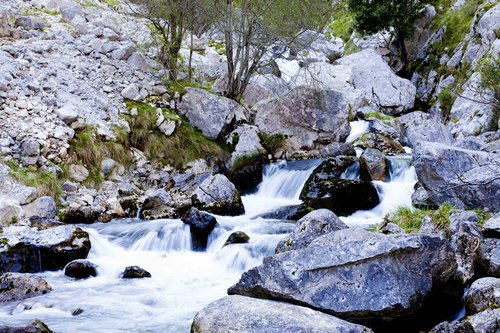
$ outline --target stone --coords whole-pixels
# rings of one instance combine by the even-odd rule
[[[20,301],[27,298],[43,295],[51,291],[52,287],[42,278],[36,275],[19,273],[5,273],[0,276],[0,302],[7,302]]]
[[[250,238],[247,234],[241,231],[237,231],[232,233],[231,234],[226,241],[223,246],[227,246],[233,244],[245,244],[249,242]]]
[[[0,332],[7,333],[52,333],[54,332],[50,330],[46,324],[39,320],[33,320],[25,326],[21,327],[4,326],[0,326]]]
[[[71,179],[78,182],[81,182],[88,178],[89,174],[89,171],[82,165],[71,164],[68,169],[68,174]]]
[[[112,30],[108,28],[104,28],[103,31],[102,37],[110,41],[119,41],[121,38],[117,33]],[[129,63],[130,65],[130,62]]]
[[[487,277],[485,278],[481,278],[477,280],[471,285],[466,294],[466,306],[467,314],[473,314],[489,309],[500,308],[500,278]]]
[[[151,278],[151,274],[149,272],[138,266],[127,266],[121,276],[124,279],[147,278]]]
[[[10,199],[4,197],[0,197],[0,225],[7,225],[17,221],[24,217],[24,212],[20,205],[18,201]]]
[[[144,98],[140,91],[140,89],[138,85],[134,83],[133,83],[125,87],[121,92],[121,96],[126,99],[139,102],[143,100]]]
[[[392,328],[391,324],[411,325],[403,319],[429,320],[434,316],[438,318],[442,316],[451,315],[450,302],[459,302],[463,291],[463,285],[456,282],[456,265],[453,252],[446,239],[433,235],[385,235],[371,232],[358,228],[348,228],[321,236],[307,247],[264,258],[263,264],[251,269],[242,275],[241,280],[229,289],[227,293],[275,300],[304,305],[350,321],[368,323],[385,331],[405,331]]]
[[[215,217],[205,212],[199,210],[193,207],[181,219],[184,223],[189,225],[191,233],[192,245],[193,250],[200,251],[206,250],[209,235],[216,226],[217,225],[217,221]]]
[[[405,149],[398,140],[391,139],[391,138],[382,134],[372,133],[365,133],[361,138],[356,141],[356,145],[365,149],[370,148],[374,148],[386,154],[394,154],[405,153]]]
[[[491,218],[483,224],[483,235],[488,238],[500,238],[500,213],[497,213]]]
[[[254,156],[264,154],[265,150],[261,144],[260,139],[259,133],[259,129],[255,126],[244,124],[237,128],[228,136],[227,143],[232,144],[236,143],[233,153],[231,155],[231,165],[234,165],[238,158],[241,158],[247,156]]]
[[[62,15],[63,20],[67,23],[71,23],[74,18],[78,15],[82,17],[86,17],[85,16],[84,10],[82,6],[76,3],[71,1],[72,2],[67,2],[61,5],[59,9]]]
[[[390,222],[386,224],[385,224],[378,229],[378,233],[379,232],[383,234],[404,234],[405,232],[403,228],[402,228],[398,225],[394,223],[390,223]]]
[[[29,139],[25,141],[24,141],[21,146],[21,162],[27,165],[35,165],[37,162],[40,155],[40,144],[35,140]]]
[[[209,304],[195,315],[191,328],[192,333],[216,333],[220,332],[231,333],[241,332],[252,333],[276,333],[289,332],[334,333],[368,333],[373,331],[369,329],[305,307],[285,303],[239,296],[235,295],[226,297]]]
[[[158,126],[158,127],[161,132],[167,137],[172,135],[175,131],[177,127],[177,122],[173,120],[169,119],[168,119],[164,121]]]
[[[333,142],[325,146],[321,147],[320,147],[319,151],[321,155],[328,157],[334,157],[343,155],[346,156],[356,156],[356,152],[354,146],[350,143],[343,143]]]
[[[332,212],[326,209],[319,209],[311,212],[299,220],[298,220],[295,228],[289,236],[279,242],[276,248],[275,253],[277,254],[292,250],[302,249],[306,247],[319,237],[325,234],[339,230],[348,228],[348,226],[344,223]]]
[[[374,104],[386,114],[396,115],[413,108],[416,94],[416,87],[409,81],[399,77],[394,74],[389,66],[375,50],[371,49],[366,49],[362,51],[342,58],[337,60],[336,64],[346,66],[351,68],[353,75],[353,84],[355,88],[364,92],[366,97]]]
[[[21,27],[27,30],[38,29],[36,30],[41,30],[45,27],[44,26],[43,20],[39,17],[34,17],[23,16],[16,18],[14,25],[17,29],[17,27]]]
[[[244,214],[244,207],[239,194],[237,190],[227,177],[221,174],[216,174],[203,181],[200,185],[193,193],[191,198],[193,206],[201,210],[205,210],[211,213],[219,215],[227,215],[232,216]]]
[[[63,209],[60,212],[59,217],[62,222],[69,224],[89,224],[93,223],[97,221],[102,210],[93,207],[87,206],[79,206],[77,207],[71,207]]]
[[[134,69],[136,69],[140,70],[144,72],[149,72],[150,70],[150,66],[145,62],[143,57],[141,53],[137,52],[134,52],[128,57],[127,64]]]
[[[500,211],[500,203],[497,199],[500,195],[500,180],[495,170],[500,163],[500,153],[494,152],[489,153],[485,152],[468,150],[440,143],[422,142],[415,147],[413,151],[414,164],[418,179],[429,195],[429,199],[436,205],[440,205],[446,202],[450,203],[458,208],[470,208],[489,209],[493,211]]]
[[[497,333],[500,326],[500,309],[489,309],[473,315],[465,317],[465,318],[458,322],[453,323],[445,322],[441,323],[432,329],[429,333]]]
[[[0,38],[6,37],[10,37],[11,35],[11,21],[9,13],[6,11],[0,11]]]
[[[116,165],[116,161],[112,159],[108,158],[101,161],[101,172],[105,175],[110,175]]]
[[[67,104],[62,107],[56,110],[56,113],[60,120],[62,120],[65,124],[69,126],[79,118],[80,114],[79,110],[75,105],[71,104]]]
[[[487,276],[500,278],[500,239],[487,238],[482,240],[479,247],[478,252],[477,264],[478,268],[478,274],[481,276]]]
[[[417,124],[412,124],[406,127],[402,124],[403,132],[403,143],[410,147],[415,147],[416,144],[423,141],[434,142],[451,145],[455,142],[452,135],[446,126],[440,122],[431,118],[422,121]]]
[[[199,129],[207,138],[216,139],[223,136],[229,129],[230,125],[235,122],[245,120],[246,110],[236,102],[227,98],[210,93],[205,90],[197,88],[186,88],[186,93],[182,98],[182,102],[178,105],[179,112],[187,117],[191,125]]]
[[[56,202],[52,197],[48,196],[44,196],[37,199],[33,202],[22,207],[24,211],[26,217],[38,216],[44,218],[52,219],[56,217],[57,209]]]
[[[64,270],[64,274],[69,277],[77,279],[84,279],[97,276],[97,266],[89,261],[87,260],[75,260],[67,264]]]
[[[73,260],[86,258],[91,246],[88,233],[75,226],[69,225],[64,225],[38,230],[27,227],[16,226],[4,227],[2,236],[5,240],[4,244],[0,246],[0,272],[26,272],[33,273],[48,270],[57,270],[62,269],[65,265]]]
[[[377,180],[382,181],[386,180],[388,173],[388,168],[386,159],[384,154],[380,151],[376,149],[372,148],[366,148],[360,157],[360,179],[367,181]]]
[[[311,208],[303,204],[298,205],[292,205],[280,207],[272,211],[258,215],[256,218],[268,219],[285,220],[289,220],[296,221],[300,219],[306,215],[311,212]]]
[[[349,109],[347,101],[341,93],[331,90],[307,87],[296,87],[284,98],[277,98],[260,101],[253,109],[256,113],[254,123],[261,131],[270,135],[280,133],[287,137],[287,145],[291,149],[313,148],[317,143],[344,142],[350,133],[349,118]]]
[[[139,216],[142,218],[151,219],[168,218],[172,218],[177,217],[177,213],[173,210],[174,203],[171,196],[165,189],[161,188],[153,191],[152,193],[149,193],[142,206],[140,210]]]
[[[433,209],[437,209],[438,207],[436,204],[431,201],[428,193],[420,184],[416,185],[418,186],[413,193],[411,197],[412,203],[413,206],[420,209],[426,209],[430,208]]]

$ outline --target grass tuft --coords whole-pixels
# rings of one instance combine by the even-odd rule
[[[56,175],[48,171],[36,168],[37,167],[25,167],[11,160],[4,163],[10,167],[10,176],[28,186],[36,188],[39,196],[52,196],[57,202],[62,192],[62,187],[61,182]]]

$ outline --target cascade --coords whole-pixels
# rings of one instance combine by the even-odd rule
[[[53,288],[52,292],[42,296],[0,305],[0,322],[9,325],[21,325],[34,318],[41,319],[55,332],[189,332],[192,319],[195,313],[211,302],[226,295],[226,289],[236,282],[244,271],[260,264],[265,256],[272,255],[277,243],[295,227],[293,223],[255,218],[260,213],[291,204],[300,204],[299,194],[309,176],[322,159],[274,163],[264,169],[263,180],[256,193],[242,197],[247,214],[238,217],[216,216],[218,225],[209,237],[206,252],[192,252],[189,227],[179,220],[169,220],[141,221],[137,219],[128,219],[82,226],[90,235],[92,246],[88,259],[98,266],[98,277],[77,281],[64,276],[63,271],[39,273]],[[368,225],[376,223],[389,211],[400,205],[409,205],[411,193],[416,179],[409,155],[390,157],[390,182],[375,182],[381,197],[381,203],[371,211],[359,212],[343,219],[349,224]],[[138,265],[151,273],[152,277],[148,279],[126,280],[119,278],[125,266]],[[231,232],[242,231],[251,237],[249,243],[223,246]],[[344,172],[343,178],[354,179],[359,178],[359,166],[355,165]],[[81,314],[71,315],[78,309],[84,310]]]

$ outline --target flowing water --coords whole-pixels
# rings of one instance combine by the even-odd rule
[[[92,245],[88,260],[98,265],[98,277],[80,281],[65,277],[62,271],[40,273],[52,286],[54,290],[47,295],[0,305],[0,324],[22,325],[35,318],[41,319],[55,332],[189,332],[191,322],[195,313],[211,302],[226,295],[226,289],[236,282],[244,271],[261,263],[264,256],[273,254],[276,243],[294,228],[294,223],[256,218],[259,214],[283,206],[300,203],[299,194],[306,180],[321,160],[293,162],[283,162],[267,166],[257,192],[243,197],[246,214],[238,217],[217,217],[219,224],[210,236],[206,252],[192,252],[189,227],[178,220],[141,221],[136,219],[114,221],[106,224],[98,223],[84,227],[90,234]],[[408,156],[392,157],[390,182],[375,182],[381,197],[381,204],[371,211],[359,212],[342,219],[350,224],[374,225],[390,210],[401,205],[409,206],[415,175]],[[120,274],[124,268],[133,265],[138,265],[153,274],[151,279],[122,280]],[[233,231],[243,231],[250,236],[250,243],[224,246],[226,240]],[[353,179],[358,178],[359,170],[354,166],[345,172],[343,177]]]

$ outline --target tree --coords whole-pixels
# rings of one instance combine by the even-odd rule
[[[364,33],[371,34],[386,30],[392,28],[395,40],[403,64],[402,75],[406,74],[406,69],[408,62],[408,57],[405,44],[405,39],[413,36],[415,28],[413,27],[415,21],[420,15],[423,4],[417,0],[348,0],[349,9],[354,13],[355,27]]]
[[[219,28],[224,34],[228,73],[225,95],[239,102],[248,84],[251,77],[258,69],[265,54],[272,45],[278,42],[288,46],[302,32],[309,29],[319,30],[325,25],[332,7],[330,1],[324,0],[212,0],[214,8],[221,15],[218,21]]]
[[[204,16],[205,10],[208,0],[127,0],[130,9],[136,14],[146,19],[150,22],[152,31],[159,36],[160,42],[161,63],[169,71],[169,79],[172,81],[177,78],[179,53],[181,48],[183,39],[189,29],[200,31],[202,25],[206,24],[208,16]]]

